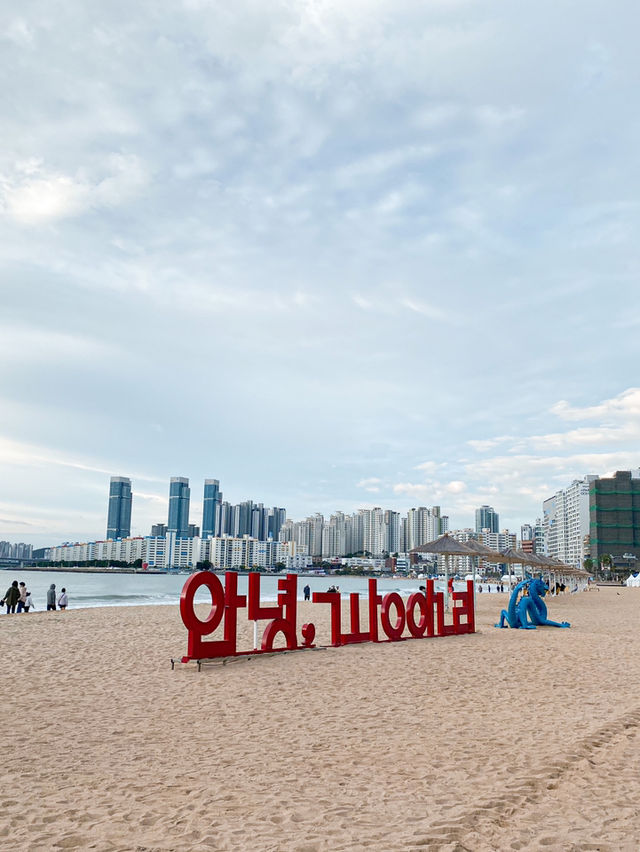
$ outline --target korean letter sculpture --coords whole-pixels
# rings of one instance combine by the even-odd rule
[[[508,626],[515,629],[534,629],[538,626],[547,626],[563,628],[570,628],[570,622],[555,622],[547,618],[547,607],[542,599],[548,590],[548,586],[540,578],[529,578],[516,585],[511,595],[507,610],[502,610],[499,623],[494,626],[501,628]],[[529,595],[522,595],[518,601],[520,594],[527,586],[529,591]]]

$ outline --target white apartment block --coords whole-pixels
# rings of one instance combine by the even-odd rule
[[[277,563],[282,563],[288,568],[300,570],[310,566],[311,558],[308,554],[305,547],[300,547],[293,541],[284,542],[271,540],[263,541],[247,536],[240,537],[223,536],[207,539],[202,542],[201,559],[209,559],[216,569],[233,568],[237,569],[244,566],[247,570],[255,567],[264,568],[271,568]]]
[[[430,509],[425,507],[412,508],[408,511],[406,520],[404,548],[407,552],[418,546],[434,540],[448,527],[448,523],[444,524],[445,518],[440,518],[440,506],[435,506]]]
[[[545,554],[577,567],[581,567],[584,555],[584,540],[589,531],[589,491],[590,483],[599,478],[595,475],[587,475],[581,480],[574,480],[570,486],[557,492],[543,503],[542,530],[543,528]]]
[[[387,550],[387,545],[385,532],[384,513],[381,508],[376,507],[372,509],[362,510],[363,528],[363,550],[372,556],[379,557]]]

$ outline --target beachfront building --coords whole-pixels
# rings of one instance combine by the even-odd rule
[[[227,536],[209,538],[201,542],[201,560],[208,559],[216,569],[235,568],[243,567],[249,569],[256,567],[270,569],[279,563],[289,569],[300,570],[311,565],[311,559],[304,548],[299,548],[293,541],[281,542],[272,540],[259,540],[246,535],[240,538]]]
[[[373,556],[381,556],[387,549],[387,544],[385,532],[384,513],[380,507],[362,510],[363,524],[363,551]]]
[[[107,539],[116,539],[130,536],[132,502],[131,480],[127,477],[112,476],[110,480],[108,507],[107,529],[106,534]]]
[[[202,533],[203,538],[214,536],[218,536],[220,532],[222,493],[219,486],[219,480],[215,479],[204,479],[204,485],[203,508]]]
[[[168,525],[167,525],[168,533],[174,533],[177,537],[187,538],[189,533],[189,518],[190,496],[189,479],[184,477],[171,477],[170,481],[169,498]]]
[[[599,563],[604,555],[611,557],[613,563],[617,560],[633,566],[640,557],[640,469],[630,471],[617,471],[613,477],[594,478],[589,487],[589,535],[590,557]]]
[[[589,495],[591,484],[599,478],[595,475],[587,475],[581,480],[574,480],[568,487],[557,492],[543,503],[543,524],[545,554],[575,567],[581,567],[584,556],[583,540],[589,529]]]
[[[384,513],[384,521],[386,541],[386,546],[384,552],[391,554],[399,553],[404,548],[404,543],[401,539],[402,524],[401,523],[401,516],[399,512],[387,509]]]
[[[492,506],[483,505],[475,510],[475,531],[478,533],[486,529],[493,533],[499,533],[499,516]]]
[[[404,538],[402,551],[407,552],[418,546],[434,540],[448,530],[448,518],[441,515],[440,506],[434,506],[430,508],[420,507],[409,509],[403,527]]]
[[[540,518],[537,517],[534,528],[534,552],[541,555],[545,553],[545,549],[544,530],[542,522]]]
[[[347,553],[347,528],[349,521],[348,517],[342,512],[336,512],[330,516],[329,523],[323,527],[322,553],[323,560],[341,556]]]
[[[49,549],[47,556],[51,561],[79,565],[96,560],[115,563],[141,564],[143,569],[169,570],[184,570],[196,568],[199,563],[209,559],[216,568],[258,567],[271,569],[278,563],[291,570],[301,570],[311,565],[311,559],[305,547],[300,547],[294,542],[280,542],[271,540],[259,540],[246,536],[239,538],[226,536],[203,539],[199,537],[181,537],[169,532],[165,537],[149,536],[81,543],[67,543]]]
[[[540,519],[537,519],[535,524],[523,524],[521,527],[520,540],[517,547],[525,553],[533,554],[537,553],[544,554],[544,534]]]
[[[226,501],[220,502],[218,507],[220,521],[215,523],[215,536],[228,535],[234,537],[242,537],[246,535],[261,540],[266,540],[270,537],[277,539],[282,525],[286,519],[286,509],[279,507],[265,507],[263,503],[254,503],[251,499],[238,504],[232,505]],[[206,524],[203,516],[203,537],[208,536],[212,521],[208,519]],[[208,482],[216,482],[214,479]]]
[[[201,541],[200,537],[179,536],[175,532],[169,531],[166,536],[165,559],[165,568],[169,570],[181,570],[194,568],[201,559]]]
[[[167,548],[166,535],[160,536],[149,536],[144,539],[143,560],[143,567],[159,570],[166,570],[166,558]]]

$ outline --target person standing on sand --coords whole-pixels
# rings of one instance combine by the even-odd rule
[[[23,582],[19,582],[19,590],[20,596],[17,605],[17,614],[24,610],[27,594],[26,584]]]
[[[63,587],[60,595],[58,599],[58,606],[60,610],[66,610],[68,603],[68,596],[64,587]]]
[[[20,597],[20,591],[18,587],[18,581],[14,580],[11,585],[7,590],[3,599],[0,605],[6,604],[7,610],[7,614],[15,613],[16,609],[16,605]]]
[[[52,583],[49,588],[47,592],[47,611],[51,610],[55,611],[56,607],[56,590],[55,584]]]
[[[310,598],[310,594],[311,592],[310,587],[307,583],[304,588],[303,590],[304,596],[304,600],[309,602]]]
[[[35,607],[32,600],[31,593],[27,590],[24,611],[28,613],[31,608],[35,609]]]

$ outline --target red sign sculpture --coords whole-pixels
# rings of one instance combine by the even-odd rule
[[[277,604],[264,606],[260,602],[260,573],[248,574],[248,595],[239,595],[237,589],[238,574],[231,572],[225,573],[225,587],[214,573],[203,571],[190,576],[181,592],[180,605],[181,617],[188,631],[188,650],[182,661],[238,656],[314,647],[315,627],[311,622],[302,625],[300,643],[297,636],[297,575],[290,574],[278,579]],[[382,596],[377,593],[377,579],[369,579],[368,585],[367,625],[362,629],[360,622],[360,594],[349,594],[349,629],[343,630],[340,592],[313,592],[312,603],[329,603],[331,624],[331,647],[366,642],[402,641],[406,639],[475,633],[475,620],[472,581],[467,581],[465,592],[453,592],[452,623],[446,625],[444,593],[434,591],[434,580],[426,580],[426,592],[413,592],[405,602],[398,593],[392,592]],[[268,620],[259,648],[238,652],[237,647],[237,616],[239,608],[246,608],[249,621]],[[202,621],[196,614],[194,606],[195,593],[203,586],[210,591],[212,602],[208,616]],[[286,642],[284,648],[274,648],[274,641],[280,632]],[[222,624],[223,638],[206,639]]]

